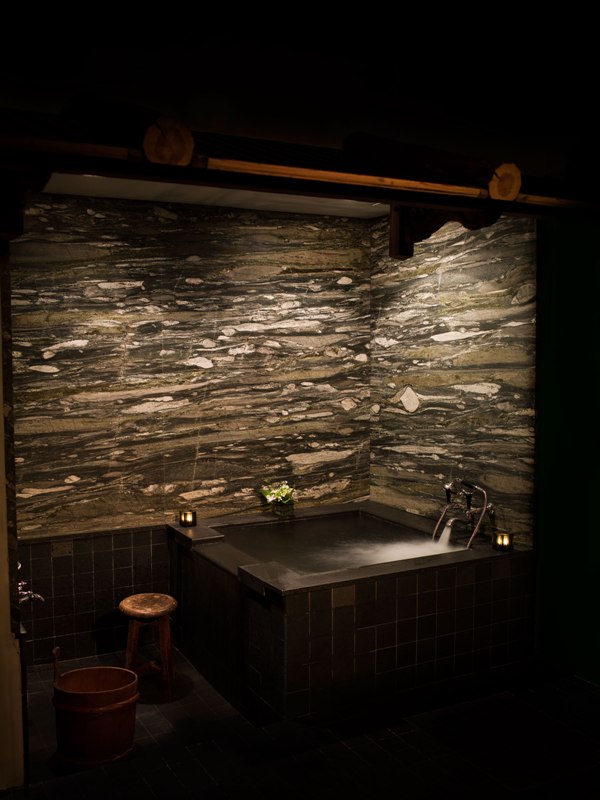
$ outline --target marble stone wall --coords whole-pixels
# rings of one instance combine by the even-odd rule
[[[362,220],[43,195],[29,206],[25,235],[11,246],[17,517],[19,537],[59,536],[174,521],[178,508],[193,507],[201,517],[260,508],[257,490],[263,480],[287,479],[297,487],[301,504],[336,502],[367,496],[435,519],[444,503],[443,480],[460,475],[484,485],[498,511],[497,522],[531,541],[534,454],[535,298],[535,221],[508,218],[474,233],[453,222],[416,247],[413,259],[398,262],[388,258],[388,221]]]
[[[387,258],[387,225],[379,223],[374,228],[374,262],[372,275],[371,426],[371,498],[426,516],[438,516],[445,502],[443,482],[459,475],[484,487],[496,509],[496,523],[513,531],[519,541],[531,542],[533,523],[534,454],[536,237],[535,220],[504,218],[491,227],[471,232],[452,222],[415,248],[415,257],[401,263]]]
[[[259,508],[258,488],[263,480],[287,479],[299,489],[299,502],[310,504],[365,496],[369,490],[369,431],[370,221],[355,220],[43,195],[29,205],[24,236],[13,244],[11,256],[17,505],[19,537],[64,535],[175,521],[177,508],[196,508],[200,517]]]

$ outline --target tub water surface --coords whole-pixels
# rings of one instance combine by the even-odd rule
[[[321,515],[254,522],[243,524],[231,524],[220,527],[226,542],[258,561],[275,561],[296,572],[304,574],[315,574],[340,569],[347,569],[463,550],[464,544],[444,544],[432,540],[432,536],[393,520],[360,510]]]

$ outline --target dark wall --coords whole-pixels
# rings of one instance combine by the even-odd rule
[[[600,279],[597,261],[597,226],[581,222],[548,222],[540,227],[539,281],[540,295],[538,330],[537,521],[535,540],[538,562],[538,647],[541,658],[547,663],[595,682],[600,682],[600,641],[598,636],[600,544],[597,501],[600,476],[597,454],[599,441],[596,414],[595,366],[597,362],[595,347]]]

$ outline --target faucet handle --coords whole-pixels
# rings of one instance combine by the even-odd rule
[[[452,501],[452,494],[458,494],[457,483],[457,478],[450,481],[443,484],[445,490],[447,503],[450,504]]]

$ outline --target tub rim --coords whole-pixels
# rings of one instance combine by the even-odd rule
[[[225,529],[229,526],[256,524],[269,524],[284,525],[286,520],[275,520],[268,511],[263,513],[221,515],[202,519],[195,528],[169,527],[188,542],[195,554],[206,559],[236,577],[245,586],[263,596],[270,592],[281,595],[350,583],[365,579],[389,576],[433,567],[437,568],[506,557],[507,554],[493,549],[487,536],[473,543],[472,547],[443,553],[314,573],[299,573],[276,561],[258,561],[225,541]],[[421,533],[432,533],[436,521],[425,517],[374,501],[365,499],[344,503],[296,508],[295,520],[350,513],[358,511],[409,527]],[[515,545],[512,555],[532,550],[529,546]]]

